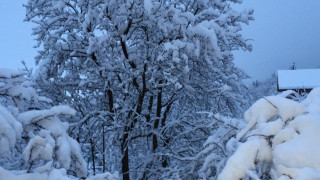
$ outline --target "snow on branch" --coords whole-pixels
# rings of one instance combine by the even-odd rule
[[[12,116],[10,112],[0,105],[0,151],[0,157],[3,156],[8,156],[10,148],[13,148],[16,142],[16,138],[20,138],[22,131],[22,125]]]
[[[47,110],[33,110],[29,111],[19,114],[18,119],[23,125],[27,125],[33,123],[46,119],[46,118],[61,115],[67,115],[71,116],[75,115],[76,111],[68,106],[62,105],[58,106],[55,106]]]

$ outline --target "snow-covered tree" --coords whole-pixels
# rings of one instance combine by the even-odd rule
[[[296,70],[297,69],[296,65],[297,64],[293,61],[292,65],[288,68],[291,70]]]
[[[307,97],[307,98],[300,103],[284,97],[293,92],[284,92],[276,96],[270,96],[262,98],[255,103],[245,112],[244,117],[247,124],[237,135],[235,139],[231,139],[229,143],[231,146],[236,147],[236,151],[228,160],[223,170],[219,175],[218,180],[231,180],[247,178],[256,179],[277,179],[286,180],[293,179],[297,180],[308,179],[320,179],[320,161],[319,157],[320,144],[318,139],[319,135],[320,121],[320,88],[314,88]]]
[[[123,179],[169,178],[185,175],[185,166],[190,164],[191,158],[198,153],[201,144],[210,131],[207,126],[209,118],[204,118],[196,112],[202,111],[219,112],[224,115],[235,116],[240,113],[243,106],[243,98],[240,92],[244,87],[239,81],[246,75],[234,66],[232,50],[238,49],[251,50],[251,47],[240,34],[242,22],[248,24],[252,17],[253,11],[236,12],[231,8],[230,3],[240,3],[240,0],[176,0],[172,1],[138,0],[113,0],[109,1],[99,0],[80,1],[76,0],[29,0],[26,6],[26,20],[38,24],[33,30],[41,50],[36,58],[37,68],[35,78],[39,86],[55,103],[65,102],[80,112],[72,123],[73,135],[83,146],[92,171],[110,171],[121,170]]]
[[[251,104],[252,104],[261,98],[265,96],[270,96],[275,95],[278,93],[277,90],[277,76],[276,74],[272,74],[271,76],[264,80],[260,81],[259,80],[253,81],[252,85],[249,85],[249,89],[248,94],[251,98],[250,97]]]

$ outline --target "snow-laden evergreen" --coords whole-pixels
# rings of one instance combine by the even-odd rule
[[[320,126],[320,88],[314,88],[304,101],[297,102],[283,97],[290,93],[285,92],[279,95],[265,97],[259,100],[255,103],[245,112],[244,117],[246,121],[246,127],[241,130],[237,135],[236,139],[231,139],[229,143],[233,144],[237,148],[233,155],[229,158],[223,170],[219,175],[218,180],[234,180],[249,177],[253,179],[276,179],[280,180],[293,179],[297,180],[310,179],[320,179],[320,145],[318,137],[320,136],[319,130]],[[237,142],[243,138],[244,142]]]

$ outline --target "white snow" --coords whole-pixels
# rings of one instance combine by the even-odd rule
[[[12,96],[20,96],[20,97],[25,99],[29,101],[34,97],[38,96],[36,95],[36,91],[31,87],[24,87],[20,85],[21,86],[13,86],[13,87],[9,89],[8,93]]]
[[[46,110],[37,110],[27,111],[19,114],[18,119],[23,124],[25,125],[37,122],[51,116],[64,115],[69,115],[71,116],[75,114],[76,113],[73,109],[69,107],[64,105],[59,105],[61,106],[55,106],[50,109]]]
[[[68,169],[70,168],[71,162],[71,149],[70,145],[67,140],[65,135],[57,138],[57,146],[58,148],[57,153],[59,156],[58,155],[58,160],[60,164],[60,166],[65,168]]]
[[[9,152],[10,148],[13,148],[16,142],[16,139],[20,137],[22,132],[22,126],[10,113],[10,112],[0,105],[0,151],[0,156],[7,156]]]
[[[278,96],[271,96],[263,98],[254,103],[245,114],[245,119],[248,123],[246,127],[238,134],[237,139],[239,140],[248,133],[246,141],[240,144],[238,148],[235,152],[228,160],[225,167],[218,178],[222,180],[235,179],[250,177],[254,179],[258,179],[255,162],[272,163],[271,169],[269,172],[273,179],[283,180],[290,179],[300,180],[311,179],[320,179],[320,143],[319,139],[320,135],[320,88],[315,88],[308,96],[305,100],[300,103]]]
[[[270,96],[272,97],[268,97],[264,98],[269,102],[267,103],[272,103],[277,109],[278,110],[278,114],[283,121],[291,120],[292,119],[297,116],[306,112],[306,108],[301,104],[292,100],[286,98],[275,96]]]
[[[247,126],[238,133],[236,138],[239,140],[250,130],[258,123],[256,122],[266,122],[277,114],[277,109],[270,103],[265,99],[263,98],[256,102],[245,112],[244,117],[245,120],[247,124]]]
[[[278,144],[274,149],[273,154],[273,162],[276,168],[280,165],[287,167],[295,168],[312,167],[320,170],[320,143],[319,139],[320,135],[319,128],[320,130],[320,123],[319,114],[318,116],[307,114],[309,115],[303,115],[296,118],[288,124],[288,128],[291,128],[291,132],[296,132],[290,137],[285,139],[283,143]]]
[[[98,174],[94,176],[87,178],[87,180],[118,180],[119,178],[119,173],[117,171],[113,174],[112,174],[108,172],[102,174]]]
[[[87,163],[82,157],[81,153],[81,149],[79,143],[75,140],[70,137],[67,138],[68,142],[70,145],[70,150],[73,156],[76,157],[74,163],[75,168],[76,166],[77,171],[77,175],[80,177],[86,177],[87,175]]]
[[[298,115],[302,114],[306,112],[306,108],[301,104],[289,99],[279,96],[268,96],[270,97],[266,97],[262,98],[256,102],[245,112],[244,117],[245,121],[247,122],[247,126],[237,135],[237,139],[239,140],[250,130],[258,123],[264,123],[270,121],[273,117],[280,116],[281,119],[285,122],[288,120],[290,120]]]
[[[153,4],[151,0],[144,0],[144,7],[148,14],[151,14],[152,12],[152,10]]]
[[[52,155],[52,149],[48,149],[48,147],[46,147],[46,143],[45,139],[39,136],[36,136],[30,140],[28,144],[23,153],[25,161],[29,161],[30,160],[32,161],[38,158],[44,157],[46,158],[49,156],[46,154],[51,153],[50,159],[46,159],[46,160],[50,160]],[[48,151],[50,152],[45,152]]]
[[[255,165],[256,158],[260,160],[271,160],[271,150],[268,146],[268,142],[265,139],[257,137],[253,137],[245,143],[242,143],[237,150],[234,155],[230,157],[230,158],[227,162],[226,166],[219,176],[218,175],[218,180],[231,180],[244,178],[246,175],[246,171],[254,169]]]
[[[0,165],[0,179],[7,180],[46,180],[47,178],[47,174],[33,173],[16,173],[3,169]]]
[[[271,136],[276,134],[282,129],[285,124],[283,120],[279,118],[277,120],[266,123],[258,123],[256,129],[251,132],[248,136],[259,135],[267,136]]]
[[[53,151],[56,157],[57,162],[55,163],[57,167],[61,167],[66,169],[70,169],[71,165],[75,167],[77,171],[76,172],[79,177],[87,177],[87,165],[81,154],[81,152],[79,144],[67,134],[68,127],[69,127],[68,123],[62,121],[56,116],[61,115],[74,115],[76,111],[69,107],[60,105],[61,106],[55,106],[50,109],[46,110],[35,110],[24,112],[19,114],[18,118],[22,123],[23,125],[28,126],[35,124],[42,128],[43,128],[35,137],[31,131],[30,137],[31,138],[24,152],[25,161],[32,161],[38,159],[52,160],[53,155]]]
[[[51,168],[51,161],[44,166],[44,169],[52,169],[49,171],[40,172],[43,171],[31,173],[27,173],[20,171],[10,171],[3,169],[0,165],[0,180],[78,180],[78,178],[71,176],[67,175],[67,173],[65,169],[59,169]],[[102,174],[96,174],[98,175],[88,177],[86,180],[119,180],[119,174],[118,172],[112,173],[107,172]]]

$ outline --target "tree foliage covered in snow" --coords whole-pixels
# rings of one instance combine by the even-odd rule
[[[73,136],[82,144],[85,151],[85,157],[93,171],[110,171],[121,170],[123,179],[167,178],[186,176],[185,167],[193,162],[192,157],[197,154],[202,143],[211,130],[207,126],[210,121],[197,112],[206,111],[234,117],[242,111],[244,99],[240,92],[244,87],[240,81],[246,75],[234,66],[232,50],[238,49],[251,50],[251,47],[240,34],[242,23],[248,24],[252,17],[252,11],[237,12],[231,8],[230,3],[240,3],[240,0],[182,0],[166,1],[144,0],[91,0],[87,1],[79,0],[29,0],[26,6],[26,20],[38,24],[32,31],[41,49],[36,59],[37,67],[35,79],[39,87],[57,104],[62,102],[68,104],[78,111],[77,118],[71,122]],[[214,131],[219,127],[214,126]]]
[[[272,96],[277,94],[277,76],[276,74],[272,74],[271,76],[264,80],[260,81],[259,80],[253,81],[251,85],[249,85],[249,89],[248,94],[252,97],[250,98],[251,104],[252,104],[261,98],[265,96]]]
[[[38,95],[35,89],[32,88],[32,84],[24,79],[24,73],[20,71],[0,68],[0,121],[1,125],[0,130],[0,175],[1,179],[38,179],[45,180],[50,177],[54,179],[61,178],[68,179],[67,173],[74,176],[83,177],[87,177],[87,164],[82,156],[80,146],[77,141],[70,137],[67,132],[69,124],[61,120],[62,116],[71,116],[75,115],[75,110],[63,105],[51,107],[52,100]]]
[[[285,98],[290,92],[284,92],[276,96],[270,96],[262,98],[255,103],[245,112],[244,117],[247,125],[237,134],[236,139],[232,138],[229,142],[232,146],[237,147],[235,152],[228,160],[224,168],[218,177],[218,180],[231,180],[247,178],[256,179],[277,179],[285,180],[294,179],[298,180],[307,179],[320,179],[320,161],[319,157],[320,144],[318,139],[319,135],[320,121],[320,88],[315,88],[310,93],[301,103]]]

